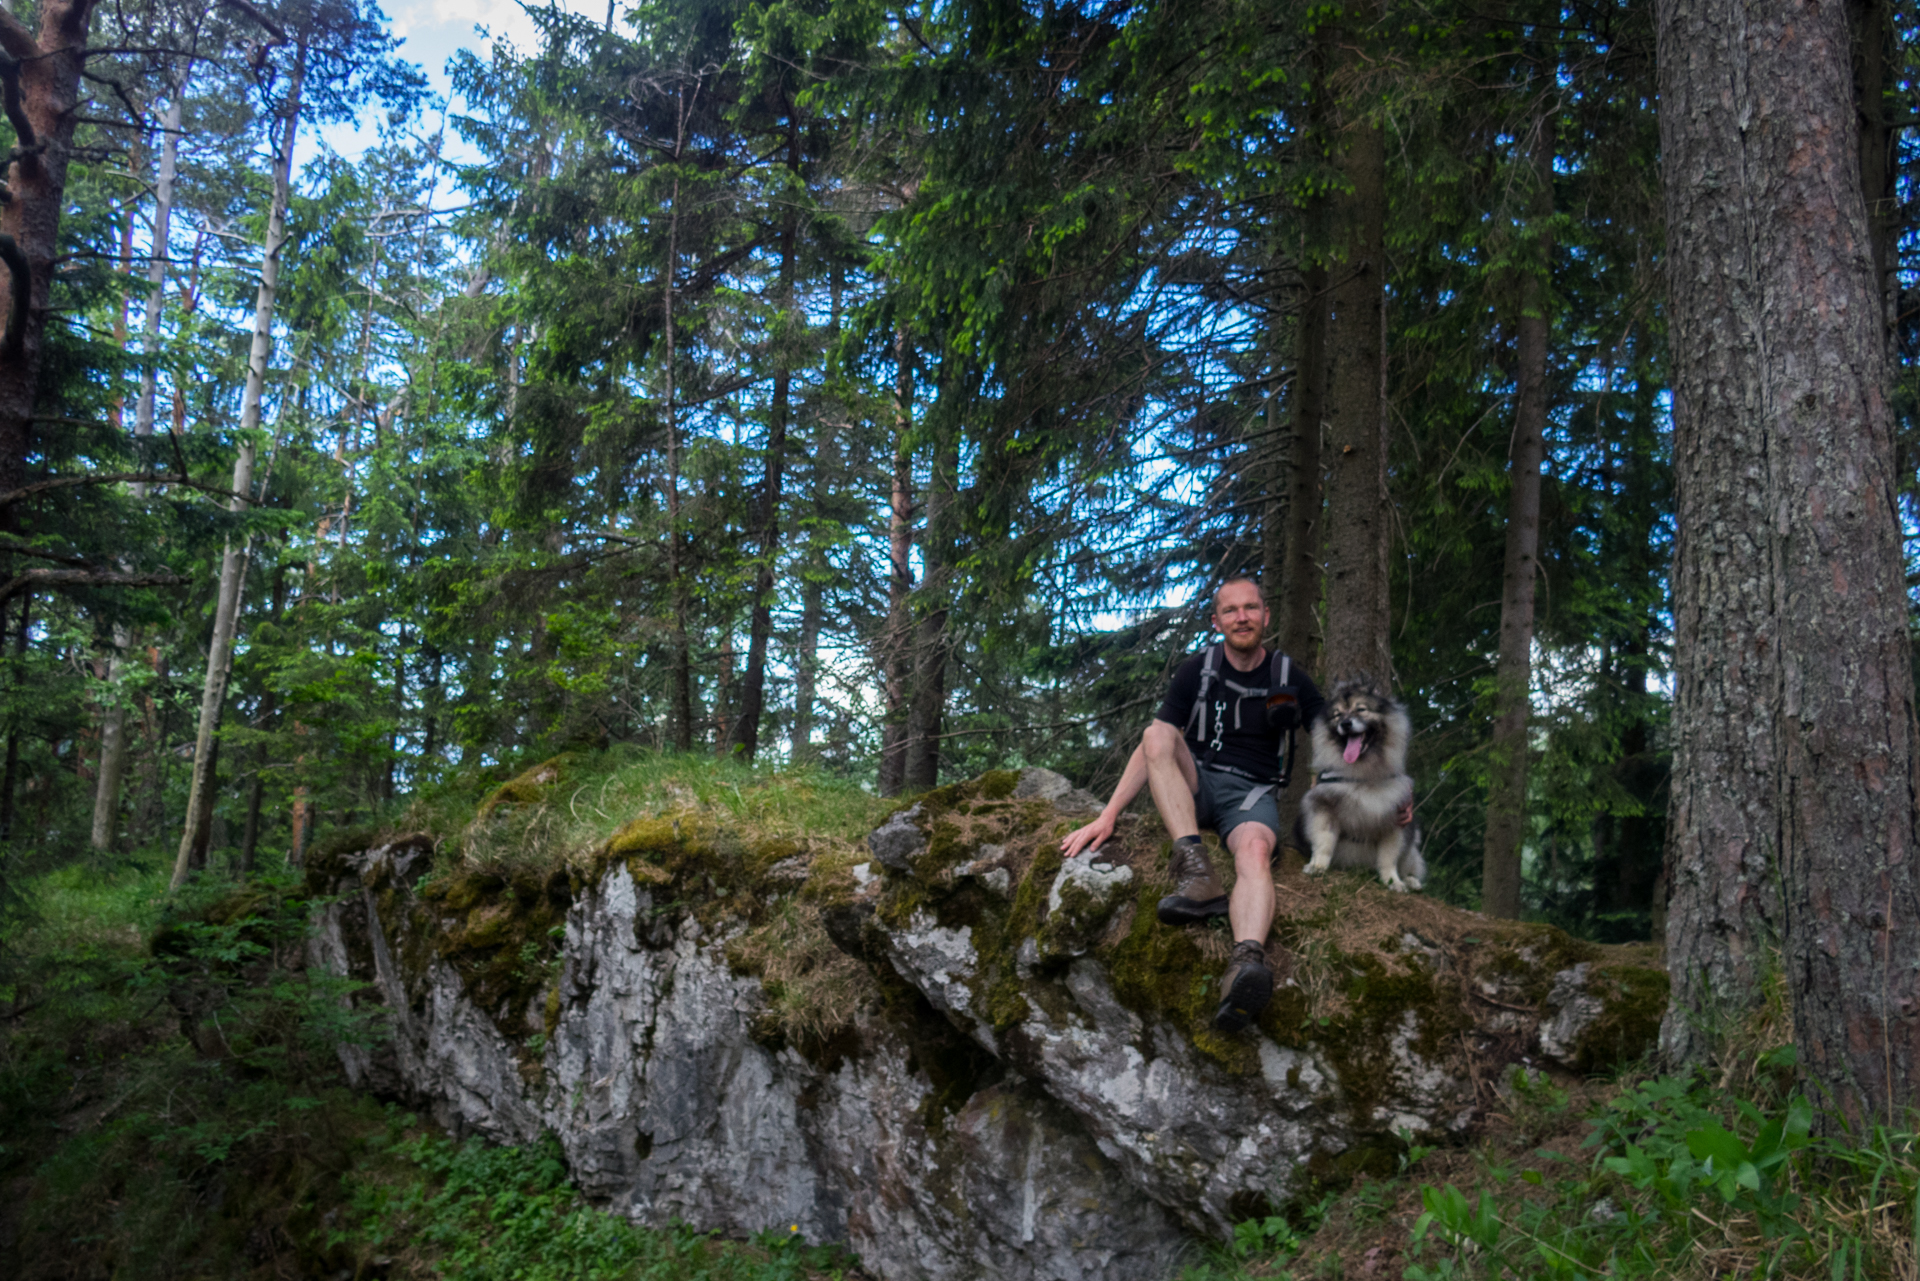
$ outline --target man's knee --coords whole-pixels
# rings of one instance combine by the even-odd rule
[[[1182,732],[1170,723],[1155,719],[1143,732],[1142,745],[1149,760],[1177,760],[1184,745]]]
[[[1278,834],[1263,823],[1251,822],[1242,824],[1234,829],[1228,841],[1228,845],[1235,857],[1237,864],[1244,866],[1264,866],[1270,862],[1278,844]]]

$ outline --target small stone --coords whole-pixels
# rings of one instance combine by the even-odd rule
[[[1065,777],[1050,770],[1034,767],[1022,771],[1013,793],[1015,799],[1030,799],[1050,802],[1059,810],[1069,813],[1099,813],[1104,803],[1085,790],[1077,788]]]
[[[914,821],[924,815],[923,807],[917,803],[911,807],[895,815],[869,836],[868,843],[875,860],[888,867],[900,871],[910,871],[913,859],[926,850],[927,836]]]

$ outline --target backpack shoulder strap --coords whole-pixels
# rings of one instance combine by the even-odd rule
[[[1200,682],[1193,704],[1186,732],[1188,737],[1203,743],[1206,739],[1206,701],[1215,679],[1217,662],[1220,655],[1220,645],[1207,647],[1204,653]]]

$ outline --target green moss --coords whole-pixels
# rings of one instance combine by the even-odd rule
[[[1572,1067],[1581,1072],[1596,1073],[1638,1060],[1655,1044],[1670,996],[1670,979],[1663,971],[1637,966],[1624,965],[1592,969],[1588,974],[1588,991],[1602,1000],[1602,1014],[1576,1040]]]
[[[1408,960],[1403,969],[1392,969],[1375,955],[1334,953],[1333,961],[1349,975],[1340,992],[1344,1009],[1313,1024],[1308,1034],[1334,1070],[1355,1125],[1370,1125],[1374,1111],[1392,1087],[1396,1061],[1392,1046],[1411,1013],[1414,1020],[1408,1048],[1433,1063],[1445,1059],[1452,1040],[1469,1027],[1455,985],[1440,980],[1419,957]]]
[[[484,821],[502,806],[536,804],[546,799],[551,789],[562,781],[579,756],[570,752],[560,754],[541,762],[502,784],[481,801],[475,816],[477,821]]]
[[[1549,997],[1553,975],[1583,962],[1595,961],[1601,954],[1599,948],[1550,925],[1528,923],[1498,926],[1488,939],[1485,953],[1475,960],[1474,969],[1509,984],[1527,1004],[1538,1006]]]
[[[551,968],[559,948],[562,925],[573,898],[570,877],[558,868],[545,876],[527,868],[509,877],[499,872],[472,869],[434,883],[416,900],[407,922],[409,937],[401,943],[401,961],[410,989],[419,990],[431,954],[437,953],[456,970],[468,995],[502,1032],[516,1041],[538,1030],[550,1036],[549,1018],[557,1024],[557,991],[542,1006],[543,1017],[533,1009],[552,979]],[[543,1027],[528,1026],[537,1017]]]
[[[1165,1018],[1186,1033],[1195,1046],[1236,1075],[1258,1071],[1258,1052],[1249,1038],[1223,1035],[1212,1028],[1212,1018],[1220,1001],[1218,967],[1207,960],[1186,928],[1163,925],[1156,916],[1152,889],[1142,883],[1137,894],[1132,922],[1126,935],[1106,955],[1117,998],[1137,1013]]]
[[[987,800],[1001,800],[1012,796],[1019,782],[1020,772],[1015,770],[995,770],[981,775],[976,781],[979,796]]]

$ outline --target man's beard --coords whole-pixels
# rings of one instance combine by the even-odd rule
[[[1226,636],[1226,643],[1229,648],[1240,654],[1254,654],[1261,648],[1262,644],[1260,631],[1256,630],[1251,633],[1250,639],[1243,644],[1239,642],[1230,634]]]

